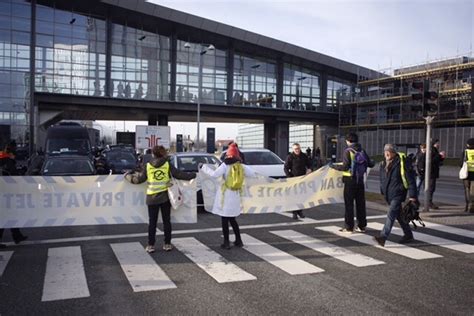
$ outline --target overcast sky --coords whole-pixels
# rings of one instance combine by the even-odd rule
[[[254,32],[274,38],[376,70],[385,70],[425,62],[429,60],[472,54],[474,35],[474,0],[290,0],[285,1],[277,0],[151,0],[151,2]],[[216,138],[234,138],[238,132],[235,124],[212,124],[216,129]],[[171,134],[182,133],[196,135],[196,125],[191,123],[171,123]],[[201,135],[205,135],[205,125],[201,125]],[[131,124],[126,127],[132,128]]]

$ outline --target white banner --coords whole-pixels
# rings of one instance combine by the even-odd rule
[[[156,145],[161,145],[168,149],[170,148],[170,126],[145,126],[137,125],[135,131],[136,145],[135,145],[137,149],[145,149],[152,148]]]
[[[49,177],[35,176],[0,176],[0,228],[61,226],[148,223],[148,213],[146,203],[146,183],[139,185],[131,184],[125,180],[123,174],[106,176]],[[184,203],[178,210],[171,209],[171,222],[184,223],[197,223],[196,198],[196,188],[195,181],[178,181],[183,189]]]
[[[245,183],[245,187],[241,196],[242,206],[241,213],[248,213],[257,214],[266,213],[283,212],[306,209],[325,204],[344,203],[343,192],[342,172],[333,169],[326,166],[304,176],[281,179],[274,179],[262,176],[255,178],[246,178]],[[222,178],[218,179],[212,178],[200,170],[199,175],[202,187],[204,202],[206,210],[211,211],[214,201],[216,190],[221,188],[222,182]]]

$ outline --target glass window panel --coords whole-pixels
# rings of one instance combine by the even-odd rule
[[[28,3],[27,5],[18,3],[12,3],[11,7],[11,11],[13,16],[28,18],[30,18],[31,10],[30,6]]]

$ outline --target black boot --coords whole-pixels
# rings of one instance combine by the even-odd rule
[[[223,244],[221,244],[221,248],[223,249],[227,249],[227,250],[231,249],[231,248],[230,244],[228,240],[224,240]]]
[[[0,249],[2,249],[6,248],[6,245],[4,244],[0,244]]]
[[[373,238],[380,246],[384,247],[386,239],[383,237],[378,236],[374,236]]]
[[[302,210],[300,210],[299,209],[298,214],[300,218],[305,218],[305,215],[304,215]]]

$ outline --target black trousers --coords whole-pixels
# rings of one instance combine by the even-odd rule
[[[23,236],[19,228],[11,228],[10,230],[12,235],[12,239],[15,241],[18,241]],[[3,236],[4,230],[5,229],[0,229],[0,241],[1,241]]]
[[[429,189],[429,195],[430,193],[429,200],[430,204],[433,203],[433,196],[436,189],[436,185],[437,179],[433,177],[430,178]]]
[[[148,245],[154,245],[156,241],[156,230],[159,210],[161,209],[161,213],[164,229],[164,236],[165,236],[164,240],[165,244],[170,244],[171,240],[172,228],[170,220],[171,205],[169,201],[161,204],[152,205],[148,205],[149,222],[148,229]]]
[[[241,240],[240,229],[235,217],[221,217],[223,236],[224,234],[224,242],[229,242],[229,221],[235,234],[236,242],[240,242]]]
[[[366,213],[365,194],[365,190],[364,183],[358,183],[352,179],[344,181],[344,190],[345,212],[345,225],[347,229],[354,229],[354,200],[356,205],[356,215],[359,228],[364,228],[367,226]]]

